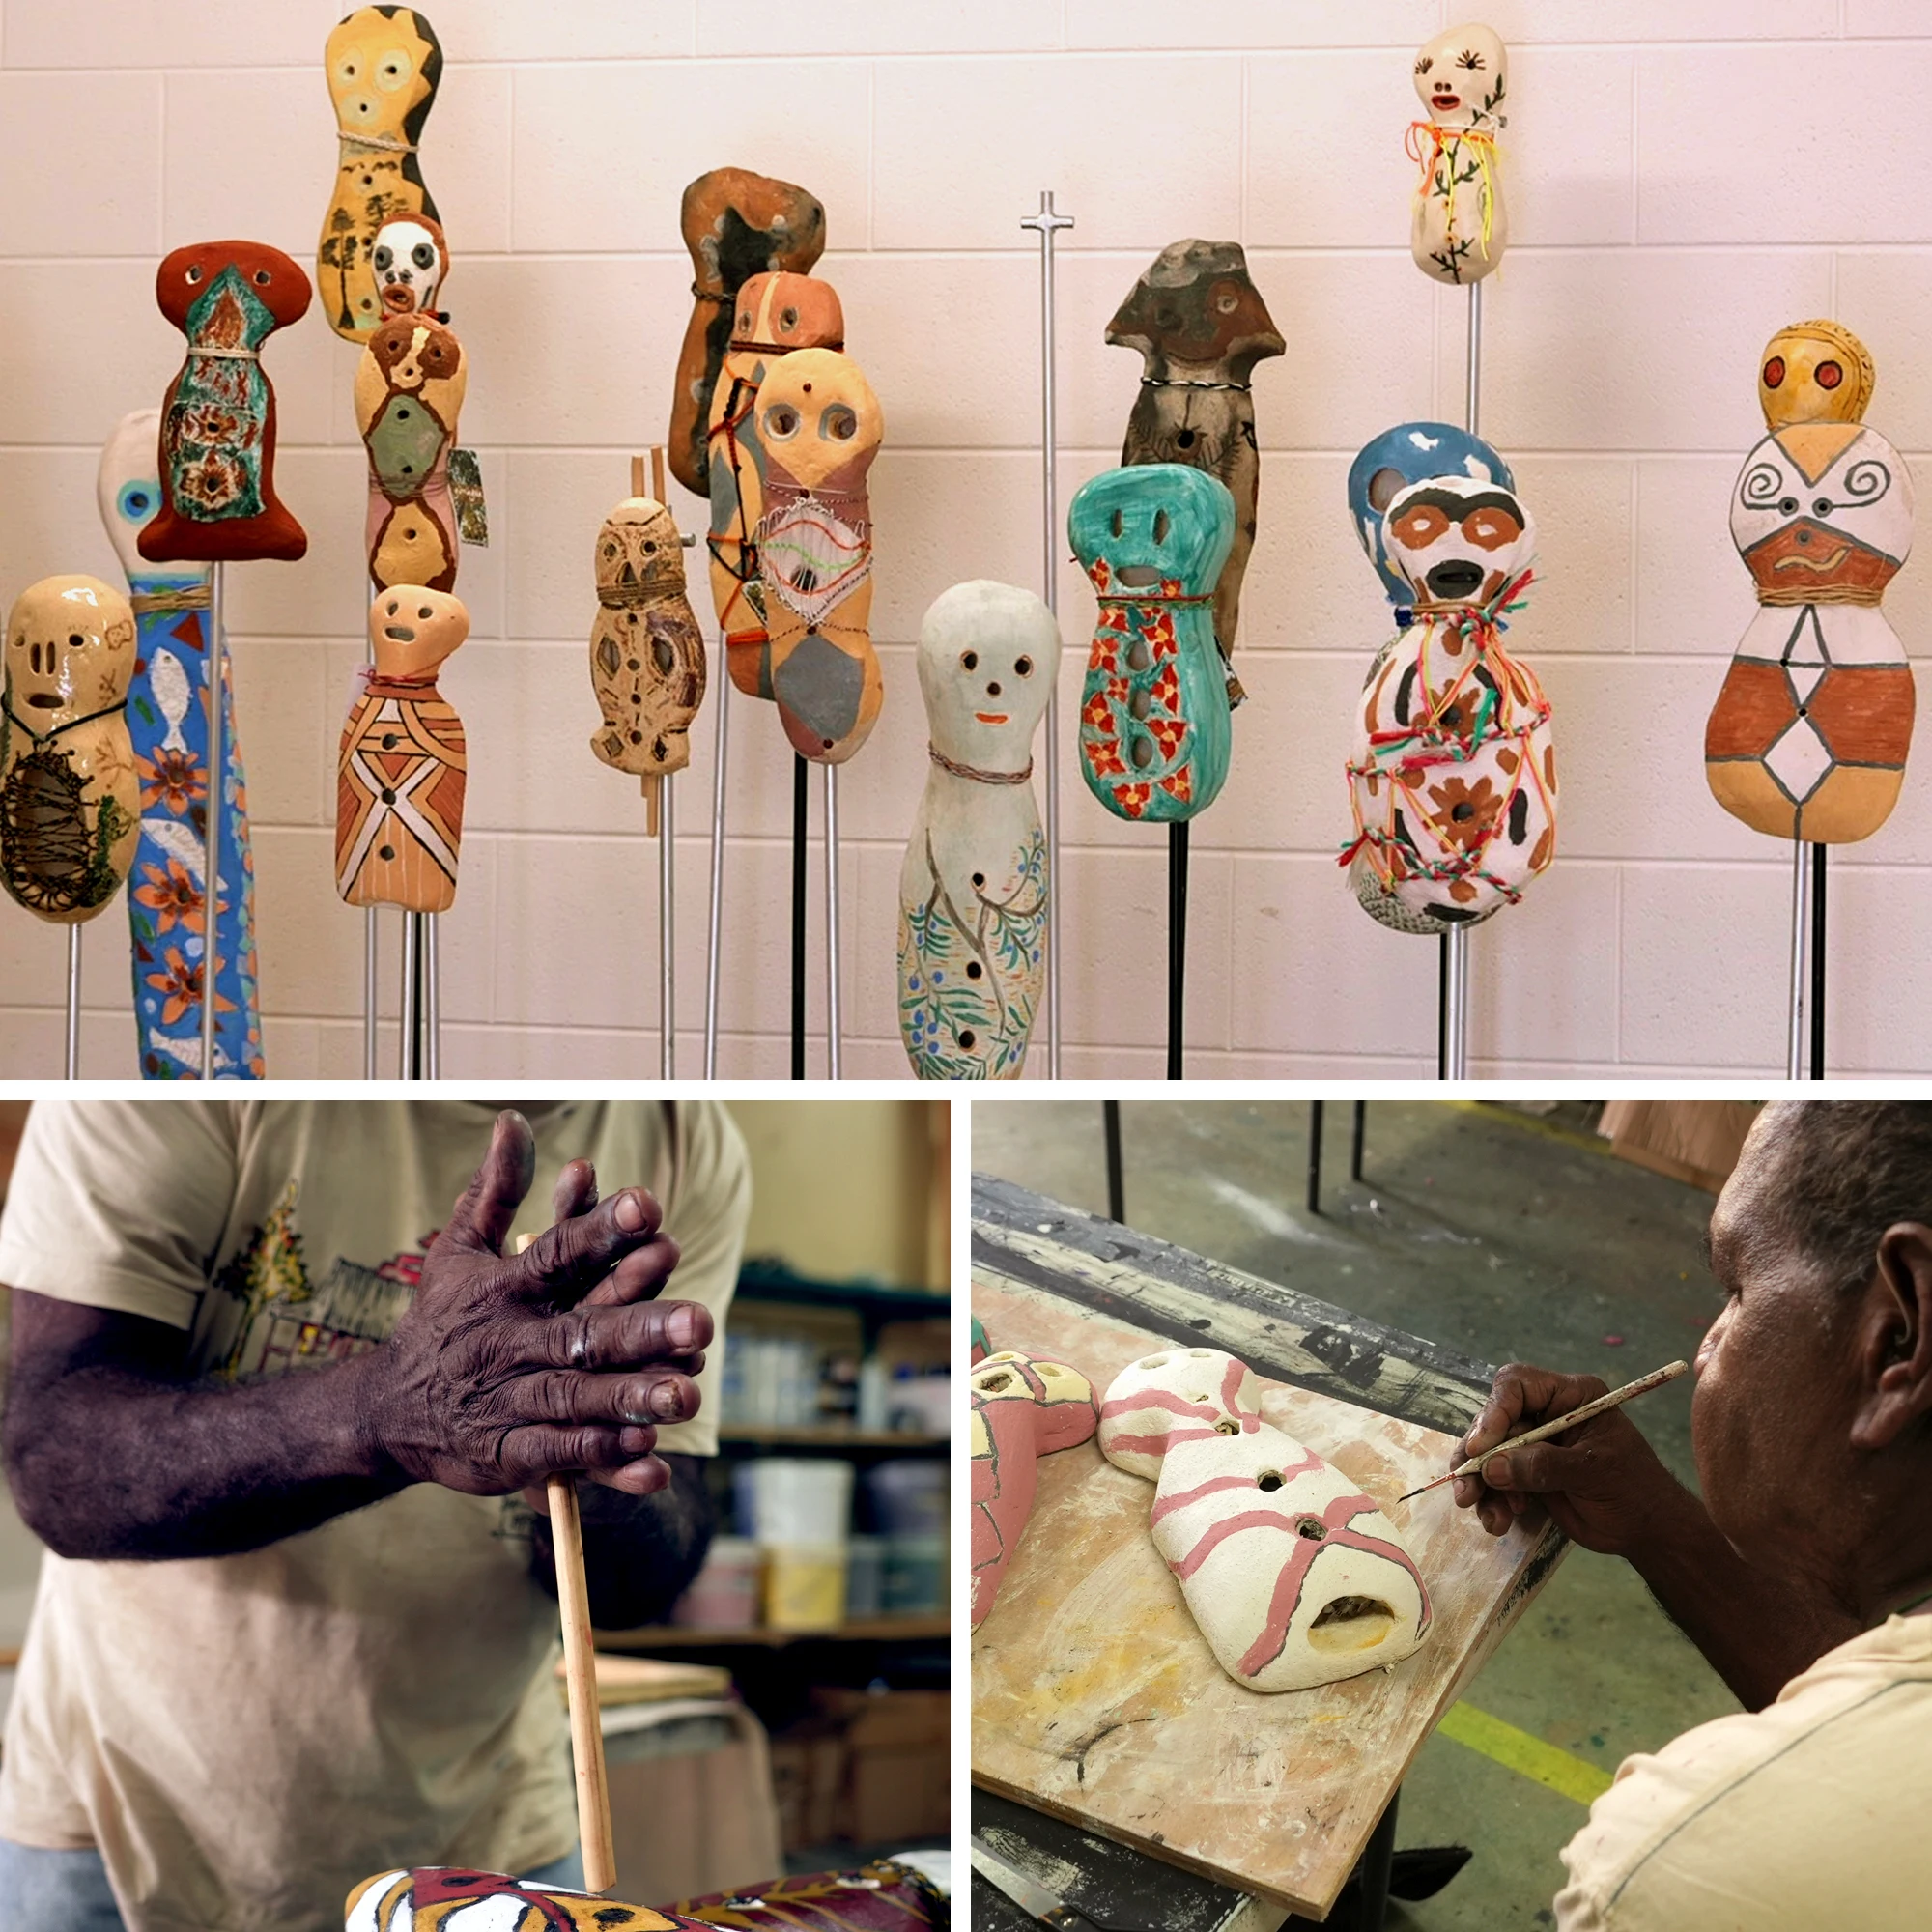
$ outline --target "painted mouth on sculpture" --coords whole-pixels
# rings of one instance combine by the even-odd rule
[[[384,636],[394,641],[408,643],[415,641],[416,634],[412,627],[398,625],[384,626]]]
[[[991,725],[1001,725],[1009,722],[1009,715],[984,712],[975,712],[977,722]]]
[[[1434,565],[1426,574],[1426,587],[1431,597],[1437,600],[1462,599],[1473,596],[1483,583],[1484,572],[1481,566],[1471,561],[1456,560]]]
[[[1838,548],[1826,556],[1814,556],[1795,554],[1777,558],[1773,567],[1776,571],[1802,570],[1820,574],[1835,570],[1851,553],[1850,544],[1840,544]]]
[[[1145,565],[1132,564],[1120,566],[1114,573],[1115,581],[1131,588],[1156,588],[1162,581],[1157,567]]]

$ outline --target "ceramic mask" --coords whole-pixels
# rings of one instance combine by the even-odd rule
[[[1416,421],[1392,427],[1364,445],[1351,464],[1348,480],[1349,510],[1355,534],[1398,613],[1406,613],[1414,603],[1414,589],[1389,559],[1384,540],[1384,516],[1396,494],[1408,485],[1454,473],[1475,482],[1495,484],[1513,494],[1516,480],[1506,461],[1488,442],[1454,425]]]
[[[970,1375],[971,1418],[969,1437],[972,1474],[972,1626],[977,1629],[991,1611],[1009,1564],[1027,1525],[1037,1493],[1038,1457],[1086,1442],[1095,1432],[1099,1412],[1090,1381],[1075,1369],[1023,1351],[1005,1351],[986,1356]]]
[[[928,729],[928,775],[902,866],[899,884],[898,972],[900,1030],[914,1070],[923,1078],[1009,1078],[1020,1075],[1044,982],[1049,891],[1046,848],[1032,780],[1034,741],[1058,671],[1062,641],[1055,617],[1032,591],[980,580],[953,586],[933,603],[923,621],[917,663]]]
[[[1477,282],[1497,267],[1507,243],[1508,230],[1496,135],[1506,126],[1507,56],[1501,40],[1492,29],[1471,23],[1439,34],[1419,49],[1414,66],[1414,85],[1427,118],[1410,126],[1409,152],[1421,168],[1412,205],[1411,252],[1416,265],[1434,279],[1455,285]]]
[[[1875,363],[1864,344],[1848,329],[1830,320],[1812,320],[1781,328],[1767,345],[1759,366],[1759,399],[1768,429],[1775,431],[1809,422],[1861,422],[1875,386]]]
[[[416,583],[441,592],[454,589],[461,549],[448,469],[469,377],[468,363],[455,332],[425,311],[390,315],[367,339],[355,383],[355,417],[369,459],[369,495],[365,532],[371,580],[379,588]]]
[[[1228,694],[1212,624],[1211,600],[1233,539],[1236,511],[1227,487],[1199,469],[1178,465],[1147,465],[1108,470],[1085,483],[1068,508],[1070,545],[1094,585],[1100,608],[1083,685],[1078,737],[1082,775],[1094,797],[1118,817],[1154,821],[1188,820],[1212,804],[1227,777],[1232,739]]]
[[[416,313],[438,315],[438,296],[450,269],[447,245],[440,224],[428,215],[413,213],[389,219],[377,233],[372,253],[372,265],[382,308],[389,316]]]
[[[616,505],[599,531],[593,555],[598,608],[590,638],[591,679],[602,719],[589,743],[598,759],[616,769],[650,780],[687,768],[690,758],[689,728],[704,695],[707,668],[702,639],[686,595],[685,566],[679,531],[668,508],[650,497],[632,497]]]

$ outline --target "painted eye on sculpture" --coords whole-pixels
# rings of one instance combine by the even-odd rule
[[[1762,373],[1762,380],[1766,387],[1775,389],[1781,385],[1786,370],[1784,359],[1780,356],[1773,356],[1765,363]]]
[[[781,328],[788,332],[796,327],[798,321],[798,310],[794,307],[787,307],[781,311],[780,319]]]
[[[393,91],[401,87],[411,76],[413,71],[413,62],[406,51],[394,50],[382,58],[377,67],[374,78],[377,86],[386,91]]]
[[[1813,514],[1821,519],[1829,518],[1834,506],[1830,498],[1821,497],[1813,501],[1812,508]]]
[[[199,264],[190,266],[186,270],[185,278],[189,285],[197,285],[203,279],[203,270]]]
[[[129,520],[138,520],[146,516],[154,504],[153,486],[145,483],[125,485],[120,495],[118,507],[121,515]]]
[[[856,412],[847,405],[836,403],[827,407],[821,417],[821,433],[831,440],[844,441],[854,440],[859,426]]]
[[[412,260],[415,267],[426,271],[434,266],[436,255],[433,245],[428,242],[419,242],[412,249]]]
[[[1414,70],[1415,73],[1419,75],[1428,73],[1432,70],[1433,62],[1431,56],[1425,55],[1417,59]]]
[[[1416,504],[1396,520],[1393,530],[1393,536],[1406,548],[1420,550],[1446,533],[1449,526],[1447,516],[1440,508],[1430,504]]]
[[[618,546],[613,542],[607,542],[603,547],[603,554],[607,560],[614,559],[618,554]]]
[[[977,651],[968,650],[962,654],[961,661],[962,668],[969,672],[973,671],[977,668],[979,661]]]
[[[1819,363],[1814,372],[1814,379],[1820,387],[1832,391],[1839,386],[1843,378],[1842,366],[1834,360],[1826,360]]]
[[[749,336],[753,326],[753,319],[748,311],[739,311],[736,327],[741,336]]]
[[[1152,538],[1157,547],[1165,544],[1171,531],[1171,521],[1165,509],[1156,510],[1152,526]]]
[[[763,425],[766,438],[773,440],[787,440],[796,436],[800,425],[798,411],[789,405],[781,404],[772,406],[764,414]]]
[[[1460,68],[1470,71],[1481,71],[1486,65],[1484,57],[1480,52],[1470,49],[1464,49],[1457,58],[1456,65]]]
[[[1030,676],[1034,668],[1032,659],[1027,656],[1022,656],[1015,660],[1013,668],[1016,675],[1023,678]]]
[[[256,285],[265,287],[269,285],[271,279],[270,271],[262,269],[255,271],[252,278]]]
[[[1123,520],[1122,510],[1117,507],[1112,514],[1111,523],[1111,532],[1114,538],[1120,539],[1123,532]]]
[[[393,264],[393,252],[387,244],[379,244],[374,250],[372,258],[375,268],[380,271],[387,271]]]
[[[422,620],[428,620],[434,616],[434,611],[432,607],[419,607],[418,617]]]
[[[1221,294],[1216,299],[1215,306],[1218,313],[1225,315],[1234,313],[1239,304],[1237,296],[1231,292]]]
[[[398,613],[399,608],[399,600],[392,599],[387,608],[387,614],[393,617]]]
[[[646,554],[654,554],[657,547],[654,541],[646,540],[642,546],[643,550]]]
[[[1800,508],[1799,499],[1794,497],[1786,497],[1780,500],[1777,506],[1780,514],[1787,516],[1796,515]]]

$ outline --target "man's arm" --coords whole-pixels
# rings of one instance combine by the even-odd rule
[[[1612,1410],[1559,1436],[1489,1461],[1480,1477],[1460,1478],[1453,1488],[1458,1506],[1474,1508],[1491,1535],[1501,1535],[1519,1519],[1534,1526],[1547,1516],[1584,1548],[1624,1557],[1748,1710],[1773,1702],[1785,1683],[1858,1631],[1857,1619],[1788,1574],[1770,1574],[1747,1565],[1714,1524],[1699,1499],[1671,1475],[1623,1410]],[[1607,1392],[1602,1380],[1514,1364],[1498,1371],[1490,1401],[1452,1457],[1452,1465]]]
[[[671,1472],[654,1451],[657,1424],[696,1412],[695,1374],[713,1328],[708,1311],[692,1303],[654,1300],[678,1260],[649,1195],[632,1188],[548,1231],[523,1255],[504,1257],[501,1246],[534,1173],[534,1138],[520,1115],[497,1118],[488,1155],[427,1256],[416,1298],[383,1347],[343,1364],[241,1386],[187,1383],[180,1334],[160,1322],[22,1292],[14,1296],[13,1370],[0,1447],[22,1519],[63,1556],[134,1558],[212,1555],[257,1548],[424,1480],[476,1494],[508,1494],[567,1467],[639,1497],[667,1488]]]
[[[703,1458],[668,1452],[663,1459],[671,1469],[671,1484],[652,1495],[638,1498],[604,1487],[582,1486],[579,1494],[591,1621],[597,1629],[614,1631],[662,1622],[672,1605],[697,1574],[715,1528],[715,1511],[703,1477]],[[547,1593],[555,1596],[554,1554],[548,1513],[540,1511],[534,1520],[531,1571]]]

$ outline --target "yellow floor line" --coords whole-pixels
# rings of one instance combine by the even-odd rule
[[[1585,1806],[1611,1784],[1612,1776],[1600,1768],[1464,1702],[1456,1703],[1436,1726],[1441,1734]]]

